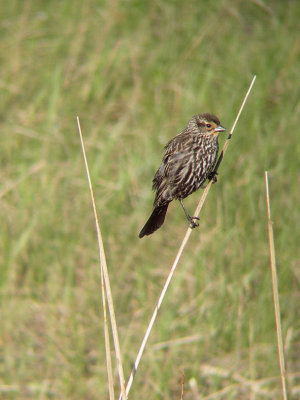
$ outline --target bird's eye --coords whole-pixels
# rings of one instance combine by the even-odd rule
[[[207,128],[211,128],[211,124],[207,123],[206,126]]]

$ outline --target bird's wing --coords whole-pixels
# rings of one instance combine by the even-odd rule
[[[164,175],[171,178],[173,180],[178,173],[182,170],[190,158],[191,156],[189,149],[192,149],[192,137],[189,135],[183,135],[179,134],[168,143],[165,147],[165,152],[163,158],[162,165],[164,165]]]
[[[165,151],[163,155],[163,161],[164,161],[171,155],[175,154],[180,153],[190,147],[189,144],[192,144],[192,140],[193,140],[191,135],[188,135],[181,133],[179,134],[169,141],[165,147]]]
[[[190,137],[178,135],[165,146],[165,150],[161,164],[154,177],[153,182],[153,190],[157,191],[157,197],[160,197],[160,193],[165,191],[166,187],[176,185],[181,181],[183,176],[186,172],[186,168],[190,165],[189,160],[191,155],[188,150],[190,146],[189,145]]]

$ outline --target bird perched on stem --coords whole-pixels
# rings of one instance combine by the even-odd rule
[[[216,175],[213,173],[219,149],[218,140],[218,134],[227,130],[219,124],[221,123],[216,116],[207,113],[194,115],[188,122],[185,128],[176,136],[167,143],[163,156],[162,162],[153,179],[153,188],[156,192],[152,213],[139,235],[140,238],[151,234],[163,225],[169,203],[176,198],[179,201],[192,229],[199,225],[195,221],[198,217],[191,217],[185,208],[182,200],[201,187],[204,188],[204,182],[208,179],[212,179],[216,182]]]

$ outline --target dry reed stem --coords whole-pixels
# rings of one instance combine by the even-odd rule
[[[184,371],[182,371],[181,386],[181,393],[180,400],[183,400],[184,391],[185,377]]]
[[[108,376],[108,381],[110,400],[114,400],[115,399],[113,383],[113,378],[110,348],[106,308],[106,298],[107,300],[110,316],[112,331],[119,377],[121,390],[121,395],[123,400],[126,400],[124,374],[123,370],[121,354],[118,335],[115,315],[112,296],[109,279],[105,254],[103,242],[96,208],[91,180],[89,170],[80,124],[79,118],[77,115],[77,124],[86,171],[90,192],[94,215],[96,227],[100,261],[101,283],[101,288],[103,304],[104,324],[105,347],[106,353],[106,364]]]
[[[268,224],[268,238],[269,246],[270,264],[272,283],[272,287],[274,308],[276,328],[277,345],[278,351],[280,371],[281,380],[283,396],[283,400],[287,400],[286,374],[285,369],[285,365],[283,345],[281,324],[280,311],[279,297],[278,292],[278,285],[276,265],[274,239],[272,223],[271,216],[270,203],[269,190],[268,177],[268,173],[269,172],[265,171],[265,193],[267,214]]]
[[[178,263],[181,256],[190,236],[193,230],[189,227],[187,230],[183,240],[178,251],[168,276],[158,300],[145,334],[143,339],[126,386],[126,395],[128,396],[131,386],[147,342],[151,331],[165,295]],[[229,142],[242,111],[255,81],[256,76],[254,76],[246,93],[243,100],[233,124],[227,139],[224,144],[219,159],[217,163],[217,169],[220,164],[227,149]],[[194,216],[198,216],[201,210],[211,186],[212,182],[213,181],[209,181],[201,197]]]
[[[101,269],[101,290],[103,309],[104,331],[105,346],[106,358],[106,366],[108,378],[108,382],[109,394],[110,400],[115,400],[115,396],[113,382],[113,378],[112,365],[111,358],[110,341],[108,325],[107,317],[106,302],[106,293],[105,289],[103,272]]]

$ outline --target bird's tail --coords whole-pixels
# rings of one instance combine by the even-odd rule
[[[145,225],[139,234],[139,238],[141,238],[146,235],[150,235],[151,234],[162,226],[164,222],[169,203],[165,203],[167,204],[161,206],[155,207],[153,211]]]

